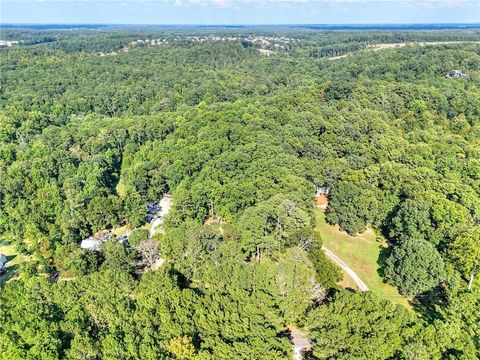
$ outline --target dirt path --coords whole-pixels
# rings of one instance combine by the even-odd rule
[[[351,277],[358,287],[360,291],[368,291],[369,289],[368,287],[353,270],[331,251],[324,246],[322,248],[327,256],[332,260],[338,265]]]

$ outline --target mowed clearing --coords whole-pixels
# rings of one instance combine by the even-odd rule
[[[382,248],[386,247],[385,240],[377,241],[377,237],[370,228],[360,235],[354,236],[350,236],[345,232],[339,230],[338,226],[331,226],[326,223],[324,209],[315,208],[316,224],[316,229],[321,235],[325,247],[332,251],[336,255],[354,271],[365,283],[371,290],[380,296],[391,301],[405,306],[410,307],[408,300],[399,294],[396,288],[390,285],[384,283],[378,272],[379,266],[377,262]],[[358,290],[354,282],[348,275],[344,273],[344,279],[340,285]]]

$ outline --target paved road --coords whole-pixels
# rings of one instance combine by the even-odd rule
[[[159,206],[160,204],[160,210],[158,214],[156,219],[152,221],[151,227],[149,236],[152,237],[157,233],[159,232],[163,232],[160,225],[163,223],[165,217],[171,209],[173,200],[171,195],[165,194],[160,201]]]
[[[294,359],[297,360],[302,360],[303,358],[303,352],[311,349],[311,344],[305,334],[300,331],[300,330],[295,328],[291,328],[290,338],[294,346]]]
[[[324,246],[322,248],[327,256],[331,259],[345,271],[354,281],[357,285],[360,291],[368,291],[369,289],[368,287],[352,269],[347,265],[336,255],[334,253]]]

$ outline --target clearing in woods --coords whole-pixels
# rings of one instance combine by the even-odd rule
[[[358,275],[372,291],[384,298],[405,306],[410,307],[408,300],[399,294],[397,289],[389,284],[385,284],[379,273],[379,266],[378,261],[381,250],[387,246],[384,239],[379,240],[371,228],[367,229],[364,233],[356,236],[350,236],[346,232],[339,230],[338,225],[333,226],[326,223],[325,218],[324,209],[315,208],[316,225],[316,229],[320,234],[322,238],[324,246],[334,253]],[[354,281],[344,272],[344,279],[340,285],[358,290]]]

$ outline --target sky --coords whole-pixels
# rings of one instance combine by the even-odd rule
[[[214,25],[237,24],[384,24],[449,23],[480,23],[480,0],[0,0],[0,23],[57,24],[158,24],[162,25],[179,24],[207,24]]]

